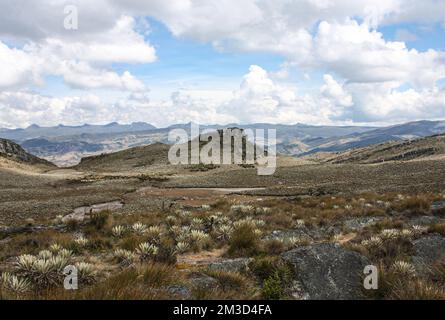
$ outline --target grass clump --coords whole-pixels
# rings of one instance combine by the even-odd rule
[[[235,228],[229,241],[229,247],[227,253],[230,257],[237,257],[254,256],[260,252],[260,243],[258,235],[252,227],[248,225],[243,224]]]

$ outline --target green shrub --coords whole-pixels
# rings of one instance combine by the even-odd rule
[[[276,300],[280,299],[284,296],[284,292],[283,288],[282,281],[277,271],[275,273],[264,280],[262,290],[262,295],[264,299],[269,300]]]
[[[259,239],[258,235],[254,232],[253,228],[247,225],[241,225],[240,227],[236,228],[233,232],[231,237],[229,243],[228,255],[234,257],[252,256],[257,254],[260,250],[259,245]]]

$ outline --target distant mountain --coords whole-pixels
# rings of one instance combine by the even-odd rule
[[[31,139],[44,138],[48,139],[66,136],[85,134],[115,133],[143,131],[157,129],[153,125],[142,122],[137,122],[126,125],[122,125],[114,122],[106,125],[91,125],[87,124],[80,126],[70,126],[60,125],[52,127],[41,127],[34,124],[24,129],[2,129],[0,132],[1,137],[19,142]]]
[[[439,134],[445,132],[445,121],[419,121],[403,124],[380,128],[360,133],[355,133],[334,138],[320,139],[313,141],[304,141],[310,144],[312,148],[301,155],[311,154],[319,152],[336,152],[378,144],[390,141],[400,141],[414,139]]]
[[[53,164],[43,159],[41,159],[33,155],[28,153],[19,145],[12,141],[4,139],[0,139],[0,157],[17,162],[24,163],[32,165],[41,165],[49,167],[55,167]]]
[[[71,152],[99,152],[103,150],[103,145],[99,144],[91,144],[87,142],[81,141],[50,141],[45,139],[39,138],[41,139],[31,139],[25,141],[20,145],[30,153],[39,156],[48,157],[48,155],[61,154],[65,154]]]

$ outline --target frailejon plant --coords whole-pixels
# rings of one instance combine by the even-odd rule
[[[97,268],[92,264],[84,262],[80,262],[75,264],[76,269],[77,267],[78,277],[80,282],[85,284],[89,284],[93,283],[96,279],[97,275]]]
[[[147,230],[147,226],[141,223],[136,223],[132,225],[132,231],[139,235],[144,235]]]
[[[153,258],[157,255],[158,251],[158,247],[147,242],[143,243],[141,243],[136,250],[140,260],[143,261],[148,260]]]
[[[60,250],[57,254],[57,256],[64,258],[68,260],[73,256],[73,252],[70,250],[64,248]]]
[[[191,227],[194,229],[199,229],[199,230],[203,228],[204,226],[204,221],[202,219],[198,218],[193,218],[191,222]]]
[[[181,254],[187,252],[190,248],[190,244],[186,242],[178,242],[175,247],[175,249],[176,253]]]
[[[34,263],[37,259],[36,257],[32,255],[25,254],[16,258],[15,264],[15,268],[21,273],[26,275],[32,272]]]
[[[228,241],[229,240],[231,236],[233,231],[233,227],[229,225],[220,225],[217,230],[218,238],[224,241]]]
[[[50,251],[54,254],[56,254],[64,248],[60,245],[56,243],[54,244],[52,244],[49,248]]]
[[[112,229],[112,235],[117,238],[122,238],[126,231],[127,230],[125,226],[119,225],[118,226],[114,226]]]
[[[135,263],[137,256],[136,254],[128,250],[120,249],[116,249],[114,252],[114,256],[123,267],[127,267],[132,265]]]
[[[36,285],[37,288],[46,288],[55,285],[60,282],[63,276],[63,270],[69,263],[69,259],[66,255],[64,256],[59,255],[55,256],[48,254],[48,252],[41,251],[37,257],[30,255],[22,255],[16,258],[16,260],[14,264],[18,274],[24,277]]]
[[[4,272],[6,273],[2,273],[1,279],[1,283],[2,287],[6,289],[11,291],[16,294],[23,294],[31,290],[32,286],[29,280],[24,278],[20,278],[14,275]]]
[[[208,234],[202,231],[198,230],[191,230],[190,233],[190,238],[192,242],[199,246],[201,246],[205,244],[209,241],[210,237]]]
[[[43,259],[48,259],[52,257],[53,255],[53,253],[51,251],[47,250],[43,250],[38,253],[38,258]]]
[[[145,233],[150,241],[157,242],[159,242],[161,234],[162,234],[162,228],[159,226],[149,226]]]
[[[230,209],[230,212],[236,214],[252,214],[256,212],[255,207],[254,207],[250,205],[232,205]]]
[[[415,267],[411,264],[407,262],[403,261],[395,261],[391,267],[391,271],[394,273],[407,277],[414,277],[416,273],[416,271]]]
[[[89,243],[89,240],[82,236],[80,236],[78,237],[73,241],[81,248],[85,248]]]
[[[399,237],[400,235],[400,234],[399,230],[395,229],[384,229],[380,234],[383,239],[395,239]]]

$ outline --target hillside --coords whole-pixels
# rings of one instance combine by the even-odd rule
[[[114,153],[104,154],[82,158],[79,164],[74,167],[75,169],[82,170],[107,171],[115,172],[118,171],[126,171],[148,166],[168,164],[168,151],[171,146],[159,143],[156,143],[151,145],[140,147],[136,147]]]
[[[445,135],[436,135],[414,140],[390,142],[374,145],[367,147],[345,151],[334,156],[327,156],[325,161],[333,164],[346,163],[359,163],[366,164],[379,163],[393,161],[406,161],[445,156]]]
[[[12,141],[4,139],[0,139],[0,157],[7,160],[22,164],[33,165],[41,167],[54,168],[57,167],[50,162],[39,158],[27,152],[19,145]]]
[[[443,133],[445,132],[445,121],[418,121],[403,124],[379,128],[359,133],[353,133],[348,135],[340,136],[333,138],[318,139],[303,141],[311,147],[302,155],[312,154],[322,152],[337,152],[344,151],[355,148],[359,148],[391,141],[402,141],[425,137]]]

